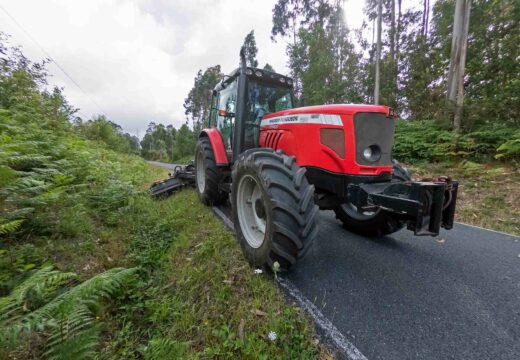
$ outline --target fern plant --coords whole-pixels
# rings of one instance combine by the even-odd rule
[[[35,337],[42,339],[44,344],[41,354],[44,358],[53,359],[77,359],[92,358],[98,344],[99,332],[99,325],[94,314],[104,300],[111,299],[122,286],[124,281],[135,273],[136,269],[115,268],[95,276],[90,279],[78,284],[76,273],[64,273],[48,267],[38,271],[13,290],[9,296],[0,299],[0,348],[15,349]]]
[[[142,350],[142,354],[145,360],[172,360],[182,358],[186,351],[188,343],[180,343],[168,338],[161,337],[151,339],[146,347]]]
[[[0,223],[0,235],[6,235],[12,233],[13,233],[19,228],[23,221],[24,220],[19,219],[17,220],[9,221]],[[2,220],[0,217],[0,221]]]
[[[510,139],[497,148],[497,154],[495,158],[499,159],[503,158],[520,159],[520,131],[517,131]]]

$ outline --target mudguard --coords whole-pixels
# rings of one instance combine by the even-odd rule
[[[204,137],[208,137],[209,139],[214,153],[216,165],[220,166],[225,165],[229,165],[227,154],[222,137],[219,131],[215,128],[208,128],[202,130],[198,138]]]

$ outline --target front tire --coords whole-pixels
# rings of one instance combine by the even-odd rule
[[[361,235],[369,237],[378,237],[391,234],[398,231],[404,227],[405,223],[400,219],[396,217],[394,213],[380,209],[376,211],[358,212],[356,207],[350,203],[344,203],[334,209],[337,218],[342,222],[344,227],[348,230]],[[399,162],[393,159],[393,173],[392,178],[402,181],[410,181],[411,177],[407,169],[403,168]]]
[[[316,219],[318,208],[314,203],[314,186],[310,185],[305,176],[305,169],[298,166],[295,162],[295,158],[269,149],[252,149],[243,153],[237,161],[232,172],[232,196],[233,218],[236,235],[246,258],[252,266],[259,267],[266,266],[274,270],[276,261],[281,271],[289,270],[297,261],[303,257],[310,247],[317,234],[318,230]]]
[[[216,164],[213,150],[210,142],[208,138],[202,136],[197,143],[195,157],[195,185],[198,196],[203,203],[210,206],[222,204],[226,199],[226,194],[219,189],[219,184],[222,178],[221,170]]]

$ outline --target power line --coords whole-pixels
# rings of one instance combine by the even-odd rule
[[[101,107],[93,98],[84,91],[81,87],[63,68],[35,39],[4,7],[0,4],[0,9],[2,9],[5,14],[17,25],[32,42],[36,44],[36,45],[45,56],[50,59],[65,76],[93,103],[104,116],[108,118],[105,111]]]

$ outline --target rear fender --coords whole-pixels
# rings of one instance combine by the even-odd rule
[[[217,166],[225,165],[229,165],[229,160],[228,162],[227,154],[222,137],[219,131],[215,128],[210,128],[204,129],[200,132],[199,139],[203,137],[209,138],[214,154],[215,158],[215,162]]]

